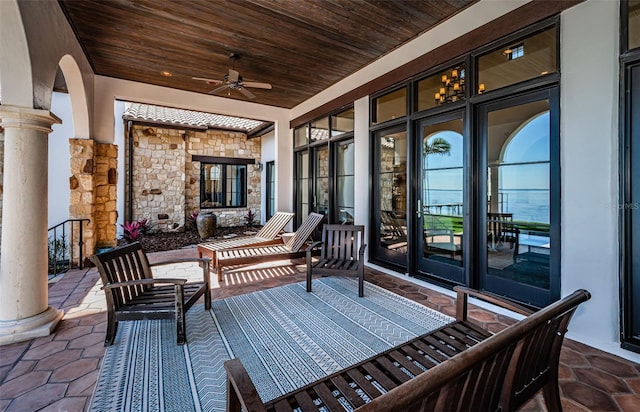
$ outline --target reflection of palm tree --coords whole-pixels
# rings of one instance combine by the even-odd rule
[[[446,155],[450,156],[451,150],[451,144],[445,139],[441,137],[433,137],[425,141],[424,145],[425,167],[426,176],[427,207],[430,203],[429,192],[428,172],[428,168],[427,163],[428,156],[433,154],[445,156]]]
[[[439,137],[434,137],[434,138],[427,140],[424,145],[424,154],[427,155],[433,154],[446,155],[450,155],[451,149],[451,145],[448,141],[443,138]]]

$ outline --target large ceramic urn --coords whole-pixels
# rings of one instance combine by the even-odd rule
[[[210,212],[200,212],[196,220],[196,225],[200,238],[204,239],[209,238],[213,236],[216,228],[217,219],[216,215]]]

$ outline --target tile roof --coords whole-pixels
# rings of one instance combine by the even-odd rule
[[[214,114],[196,111],[172,108],[160,106],[127,102],[125,108],[123,119],[128,120],[153,123],[179,125],[192,128],[205,129],[229,129],[241,131],[248,133],[252,131],[262,129],[271,124],[270,122],[265,122],[257,120]]]

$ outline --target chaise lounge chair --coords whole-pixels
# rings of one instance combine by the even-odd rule
[[[216,241],[198,244],[198,254],[201,259],[204,255],[211,258],[215,266],[217,252],[226,249],[253,246],[257,246],[283,243],[282,239],[276,237],[293,217],[295,213],[283,212],[276,212],[254,236],[249,236],[230,239],[223,239]]]
[[[306,242],[323,220],[324,215],[311,212],[301,225],[287,241],[283,244],[261,246],[221,250],[217,252],[215,264],[218,275],[218,280],[222,282],[222,268],[226,266],[245,264],[250,264],[271,261],[296,258],[305,256],[305,252],[302,248]]]

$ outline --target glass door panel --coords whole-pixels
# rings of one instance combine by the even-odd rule
[[[354,144],[352,140],[345,142],[341,142],[337,144],[336,157],[336,183],[335,200],[337,213],[336,214],[338,223],[343,224],[354,224],[354,188],[355,184],[354,177]]]
[[[329,208],[329,149],[327,144],[323,146],[312,149],[313,157],[313,179],[312,206],[311,211],[327,216]]]
[[[541,307],[550,301],[552,259],[557,245],[553,235],[551,220],[553,186],[551,157],[552,133],[549,98],[488,111],[486,115],[486,173],[485,177],[486,191],[486,223],[483,227],[486,241],[485,289]]]
[[[374,247],[374,253],[376,258],[405,267],[407,266],[407,137],[406,131],[394,129],[377,133],[375,140],[376,150],[377,175],[374,179],[374,196],[376,200],[375,220],[377,224],[374,230],[376,239]]]
[[[443,279],[460,283],[464,282],[464,273],[463,269],[464,255],[463,230],[464,226],[464,153],[463,120],[460,114],[449,120],[442,118],[425,120],[420,126],[421,135],[419,159],[416,163],[420,169],[418,173],[419,196],[417,214],[418,222],[417,227],[422,229],[418,236],[418,270]]]
[[[310,211],[309,198],[309,153],[306,151],[296,152],[296,168],[297,172],[296,175],[296,205],[297,207],[295,221],[296,219],[296,227],[301,224],[303,220],[307,217]]]
[[[275,213],[275,162],[271,161],[266,163],[266,214],[265,216],[266,220],[270,219]]]

